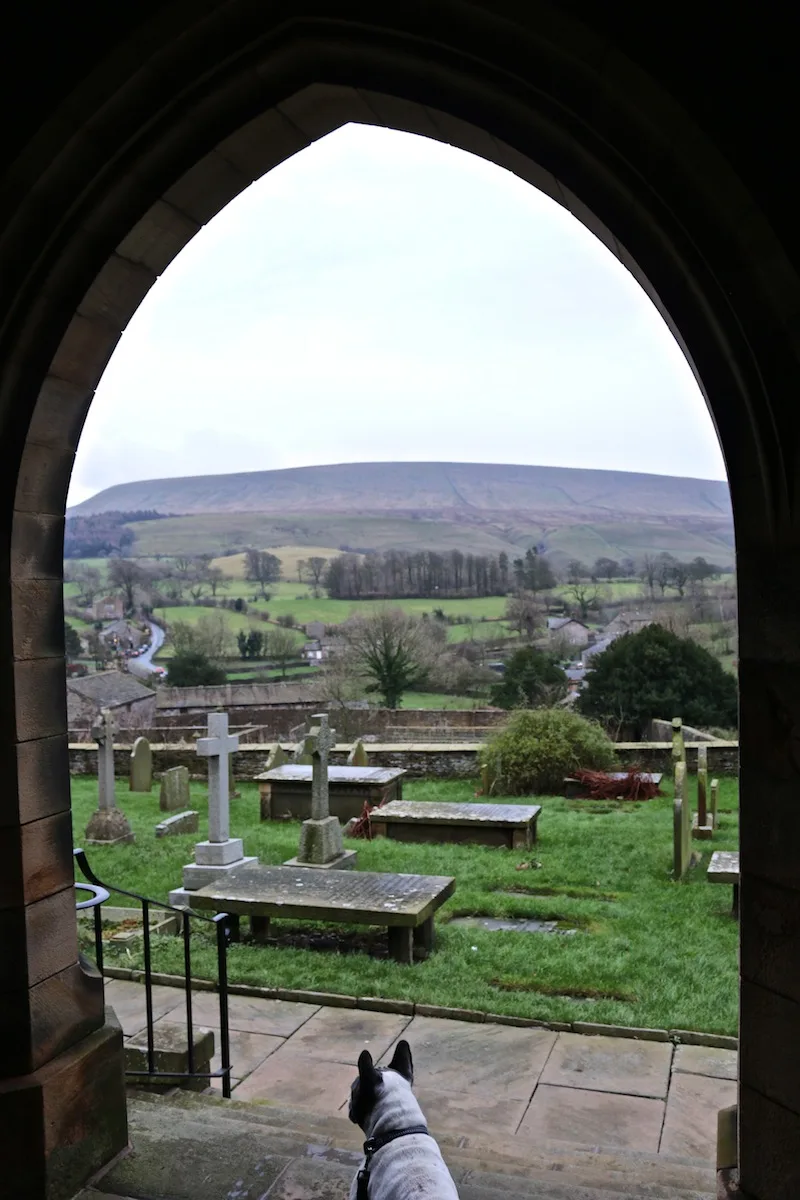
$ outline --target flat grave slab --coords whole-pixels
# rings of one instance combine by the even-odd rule
[[[370,824],[373,834],[407,842],[448,842],[471,843],[520,849],[528,849],[535,843],[537,822],[542,806],[507,804],[439,802],[414,802],[394,801],[373,810],[370,817]]]
[[[732,912],[734,916],[738,916],[739,904],[739,887],[740,877],[739,852],[721,851],[716,851],[712,855],[707,872],[707,882],[712,883],[732,884],[733,899],[732,904]]]
[[[413,963],[415,946],[430,952],[434,941],[433,917],[435,912],[455,891],[455,878],[371,872],[323,872],[312,869],[256,865],[244,867],[192,893],[189,899],[193,909],[229,913],[234,919],[234,938],[237,934],[237,917],[249,916],[254,938],[268,937],[270,918],[339,922],[384,926],[388,930],[390,955],[399,962]]]
[[[344,824],[352,818],[361,816],[365,802],[371,807],[402,799],[402,780],[406,770],[394,768],[343,766],[329,766],[328,773],[329,811]],[[255,776],[259,785],[261,820],[308,820],[311,816],[312,766],[288,764]]]

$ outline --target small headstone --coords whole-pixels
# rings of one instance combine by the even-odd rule
[[[364,745],[360,738],[353,745],[348,755],[346,765],[350,766],[365,767],[368,765],[368,756]]]
[[[289,756],[283,748],[280,743],[275,743],[271,749],[265,767],[265,771],[276,769],[286,764],[289,760]]]
[[[337,817],[331,816],[329,808],[328,769],[328,758],[330,750],[335,744],[334,731],[329,727],[327,714],[318,714],[312,719],[319,723],[312,728],[308,737],[312,747],[312,817],[302,823],[298,856],[284,865],[317,867],[333,869],[347,869],[355,866],[356,852],[344,850],[341,824]]]
[[[125,814],[116,806],[113,738],[116,731],[116,725],[110,710],[103,709],[91,733],[98,745],[98,809],[92,816],[85,830],[85,838],[88,844],[112,844],[133,842],[135,838]]]
[[[676,717],[672,719],[672,757],[673,765],[679,762],[686,763],[686,756],[684,739],[681,718]]]
[[[130,766],[130,791],[138,793],[151,793],[153,781],[152,768],[152,751],[148,739],[144,737],[137,737],[132,748]]]
[[[313,748],[315,739],[311,733],[305,732],[297,744],[291,758],[292,765],[313,765]]]
[[[697,753],[697,811],[693,825],[692,836],[698,839],[710,839],[713,835],[713,823],[707,815],[707,779],[708,775],[707,764],[707,749],[705,745],[699,745]]]
[[[719,785],[718,779],[712,779],[710,786],[709,823],[715,830],[718,826],[718,807]]]
[[[686,763],[678,762],[675,766],[675,788],[673,827],[674,865],[673,876],[676,881],[682,880],[694,861],[691,846],[691,814],[688,802],[686,783]]]
[[[161,778],[159,808],[164,812],[181,811],[187,809],[190,803],[189,776],[188,768],[183,765],[165,770]]]
[[[196,833],[199,827],[199,813],[194,810],[188,810],[184,812],[177,812],[155,826],[155,836],[159,838],[181,834]]]

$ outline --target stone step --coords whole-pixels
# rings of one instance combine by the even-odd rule
[[[286,1169],[292,1160],[303,1160],[307,1185],[311,1187],[308,1162],[318,1163],[318,1183],[329,1177],[351,1178],[361,1159],[361,1133],[349,1121],[272,1107],[182,1093],[167,1097],[148,1095],[131,1097],[130,1116],[135,1153],[130,1161],[124,1162],[98,1186],[142,1200],[184,1200],[183,1178],[171,1179],[176,1155],[186,1155],[189,1146],[193,1163],[202,1145],[202,1159],[214,1154],[211,1179],[222,1162],[239,1163],[240,1175],[260,1147],[262,1175],[280,1160]],[[714,1172],[707,1167],[612,1151],[581,1150],[564,1144],[536,1147],[513,1145],[514,1155],[494,1143],[481,1147],[456,1145],[458,1139],[443,1137],[439,1142],[464,1200],[509,1200],[513,1197],[554,1200],[606,1200],[642,1200],[706,1200],[715,1194]],[[184,1143],[180,1151],[168,1147],[177,1140]],[[301,1170],[295,1163],[290,1172],[292,1179]],[[250,1200],[248,1191],[239,1189],[243,1200]],[[346,1195],[347,1188],[330,1194]],[[300,1177],[293,1186],[303,1187]]]

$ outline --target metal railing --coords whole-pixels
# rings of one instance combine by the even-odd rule
[[[101,906],[113,893],[137,901],[141,904],[147,1037],[147,1071],[126,1071],[127,1075],[147,1078],[194,1079],[221,1079],[223,1098],[231,1098],[231,1072],[228,1004],[227,949],[232,937],[229,914],[220,913],[210,917],[155,901],[134,892],[122,889],[102,881],[93,873],[83,849],[75,848],[73,857],[88,883],[75,882],[76,891],[90,892],[90,899],[75,902],[78,910],[94,909],[94,935],[97,966],[102,975],[104,967]],[[152,909],[176,913],[180,916],[184,953],[184,984],[187,1032],[188,1072],[158,1071],[155,1066],[151,930],[150,915]],[[220,1069],[208,1073],[195,1071],[191,977],[191,943],[192,921],[214,927],[217,956],[220,1030]]]

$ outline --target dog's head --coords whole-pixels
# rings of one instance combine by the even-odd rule
[[[387,1068],[376,1067],[369,1051],[363,1050],[358,1061],[358,1075],[351,1086],[349,1109],[350,1120],[364,1128],[377,1102],[384,1091],[388,1082],[385,1078],[385,1073],[394,1072],[409,1088],[413,1083],[413,1065],[410,1047],[407,1041],[401,1040],[397,1045],[392,1059]]]

